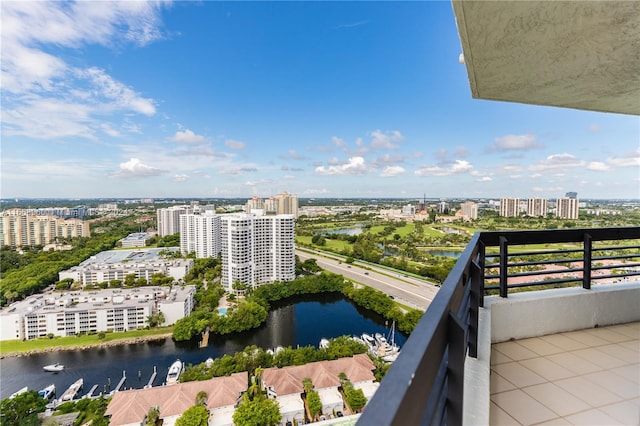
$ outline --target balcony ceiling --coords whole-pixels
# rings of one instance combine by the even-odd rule
[[[640,115],[640,1],[468,1],[452,0],[472,93],[475,98],[627,114]]]

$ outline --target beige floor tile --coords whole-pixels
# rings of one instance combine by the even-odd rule
[[[582,400],[595,408],[602,406],[620,402],[620,397],[604,388],[582,377],[574,377],[553,382],[558,386]]]
[[[527,339],[517,340],[517,343],[532,351],[541,356],[544,356],[563,352],[563,349],[541,338],[537,337]]]
[[[509,362],[512,362],[513,360],[495,348],[495,345],[492,346],[490,363],[493,367],[493,365]]]
[[[640,425],[640,405],[631,401],[624,401],[619,403],[598,408],[601,411],[625,425]]]
[[[515,425],[519,426],[521,424],[518,422],[498,406],[495,403],[491,402],[490,409],[490,425],[501,426],[510,426]]]
[[[588,333],[583,330],[577,331],[565,333],[560,333],[567,337],[577,341],[589,347],[594,347],[604,345],[610,343],[606,340]]]
[[[601,351],[596,347],[592,348],[589,348],[572,351],[572,353],[596,365],[601,369],[607,369],[614,368],[626,365],[628,364],[626,362],[618,358],[609,355]]]
[[[629,336],[618,332],[608,327],[597,327],[599,328],[586,329],[585,332],[592,335],[605,340],[611,343],[618,343],[631,340]]]
[[[592,409],[588,404],[560,387],[552,383],[546,383],[523,388],[522,390],[529,395],[560,416],[565,416],[587,410]]]
[[[540,339],[561,348],[566,351],[569,351],[586,348],[586,345],[568,337],[561,334],[554,334],[540,337]]]
[[[620,359],[626,363],[631,364],[640,363],[640,353],[637,352],[626,347],[619,343],[618,344],[614,344],[602,346],[596,349],[616,358]]]
[[[515,385],[491,369],[490,380],[490,394],[498,393],[510,390],[516,389]]]
[[[640,339],[640,326],[640,322],[636,322],[634,323],[620,324],[613,326],[609,326],[612,330],[618,333],[626,335],[633,339]]]
[[[493,366],[493,370],[498,374],[519,388],[546,382],[547,380],[520,364],[515,362]]]
[[[621,425],[623,424],[601,411],[596,409],[591,410],[579,413],[566,417],[569,422],[574,425],[585,426],[608,426]]]
[[[569,370],[545,357],[535,358],[518,362],[523,365],[548,381],[553,381],[567,378],[575,376],[576,374]]]
[[[614,368],[609,370],[622,377],[635,383],[640,386],[640,364],[635,364]]]
[[[508,342],[504,342],[493,345],[494,348],[504,354],[510,358],[515,361],[532,358],[539,356],[539,355],[514,341],[510,341]]]
[[[558,416],[552,411],[519,389],[493,395],[492,399],[494,403],[504,410],[508,414],[522,424],[529,425],[553,419]]]
[[[625,399],[640,397],[640,387],[638,384],[621,377],[612,371],[603,371],[599,372],[593,373],[581,376]]]
[[[571,352],[567,352],[560,354],[556,354],[548,356],[547,359],[548,359],[577,374],[577,375],[584,374],[600,371],[600,367],[576,355]]]
[[[563,426],[567,425],[571,426],[571,423],[564,419],[565,418],[558,418],[547,421],[535,424],[535,426]]]
[[[619,345],[637,353],[640,355],[640,340],[633,340],[631,341],[619,343]]]

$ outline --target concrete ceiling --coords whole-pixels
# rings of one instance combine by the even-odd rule
[[[640,115],[640,1],[518,1],[468,1],[452,0],[472,93],[475,98],[628,114]]]

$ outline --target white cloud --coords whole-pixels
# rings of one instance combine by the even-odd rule
[[[2,18],[2,65],[0,77],[2,97],[2,123],[5,135],[23,135],[35,138],[49,139],[75,136],[94,140],[104,128],[101,122],[105,116],[132,112],[149,116],[156,113],[154,100],[144,97],[125,84],[114,79],[103,70],[94,66],[80,68],[69,65],[56,53],[64,49],[78,49],[90,44],[99,44],[110,47],[120,42],[144,45],[161,37],[159,29],[160,14],[165,2],[45,2],[9,1],[0,3]],[[113,136],[116,130],[106,132]]]
[[[323,175],[359,175],[364,174],[368,172],[368,167],[366,166],[364,158],[360,157],[349,157],[348,162],[338,165],[332,165],[328,167],[320,166],[315,169],[316,173]]]
[[[499,151],[520,150],[524,151],[543,147],[544,145],[538,142],[535,135],[529,134],[523,135],[508,135],[496,138],[493,144],[488,147],[488,151]]]
[[[588,164],[587,169],[594,171],[606,171],[610,170],[610,166],[602,162],[597,161],[593,161]]]
[[[281,156],[281,158],[285,159],[302,160],[306,159],[306,157],[299,153],[294,149],[289,149],[288,152],[289,153],[285,156]]]
[[[419,169],[414,172],[415,175],[420,176],[445,176],[469,172],[474,168],[468,161],[462,160],[456,160],[453,164],[446,166],[448,165],[423,166]]]
[[[112,174],[112,176],[124,178],[147,177],[157,176],[166,173],[167,171],[143,164],[139,159],[135,158],[131,158],[130,160],[124,163],[120,163],[120,168],[118,172]]]
[[[198,144],[203,143],[207,141],[205,137],[200,135],[195,134],[192,130],[187,129],[184,131],[177,131],[174,136],[168,139],[174,142],[189,144]]]
[[[544,160],[541,161],[537,164],[529,166],[528,170],[535,171],[544,171],[561,168],[576,167],[584,166],[585,162],[576,158],[574,155],[567,153],[562,153],[560,154],[554,154],[549,156]]]
[[[384,133],[379,130],[375,130],[369,134],[372,138],[371,147],[373,149],[382,149],[395,150],[400,149],[400,145],[396,144],[404,140],[404,136],[400,132],[396,130]]]
[[[172,178],[177,182],[184,182],[188,180],[188,175],[182,174],[177,174]]]
[[[378,167],[395,165],[395,164],[404,162],[405,157],[401,155],[385,154],[375,159],[371,162],[374,166]]]
[[[488,182],[494,180],[490,177],[488,176],[484,176],[476,180],[478,182]]]
[[[613,166],[618,167],[640,167],[640,147],[638,150],[630,152],[625,155],[621,157],[615,157],[607,159],[607,163]]]
[[[391,177],[400,175],[405,173],[405,169],[403,167],[397,166],[386,166],[380,175],[382,177]]]
[[[316,195],[329,194],[330,192],[329,190],[322,188],[324,189],[307,189],[302,191],[302,194],[307,195]]]
[[[241,150],[245,148],[247,146],[244,142],[231,139],[227,139],[224,144],[229,148],[235,150]]]

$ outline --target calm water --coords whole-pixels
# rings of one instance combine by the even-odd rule
[[[187,363],[196,364],[204,361],[209,357],[215,358],[241,351],[247,346],[253,344],[266,349],[278,346],[317,346],[321,338],[327,338],[345,335],[359,335],[363,333],[388,332],[383,318],[355,306],[338,295],[325,295],[318,297],[296,299],[296,303],[277,306],[270,312],[266,324],[258,329],[223,338],[217,337],[210,340],[209,348],[198,348],[196,343],[178,344],[169,339],[154,342],[80,351],[59,352],[0,360],[0,398],[5,398],[25,385],[38,391],[52,383],[56,385],[58,396],[78,378],[84,378],[84,395],[94,384],[99,386],[97,392],[115,388],[125,371],[127,379],[124,388],[142,388],[149,381],[155,365],[158,373],[153,385],[161,385],[165,380],[169,366],[177,358]],[[65,371],[56,374],[44,372],[42,366],[58,362],[65,364]],[[396,331],[396,342],[402,346],[406,340],[406,336]]]
[[[354,228],[332,229],[324,230],[321,232],[328,234],[343,234],[352,236],[356,236],[362,233],[363,229],[359,227],[352,227]]]

